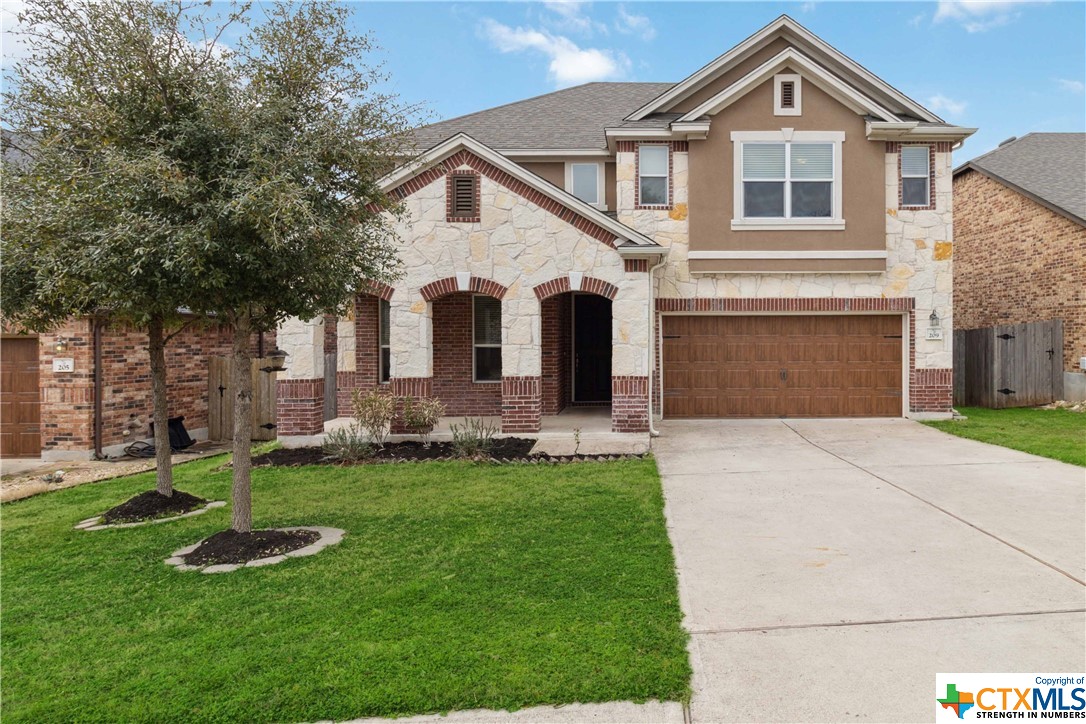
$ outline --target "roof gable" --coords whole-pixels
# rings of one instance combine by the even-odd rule
[[[616,220],[520,166],[468,135],[460,133],[431,149],[417,159],[403,165],[380,180],[380,188],[386,193],[402,198],[427,185],[460,165],[467,164],[475,170],[557,216],[578,229],[625,254],[663,254],[667,251],[648,237]]]
[[[860,92],[793,47],[784,50],[682,116],[677,122],[689,122],[706,115],[713,115],[786,68],[799,71],[803,78],[813,83],[856,113],[873,116],[884,121],[900,121],[897,116],[874,100]]]
[[[628,121],[640,120],[654,113],[668,112],[683,100],[708,84],[751,55],[775,40],[783,37],[801,53],[819,64],[846,85],[850,85],[860,94],[868,97],[894,115],[905,115],[931,122],[943,122],[940,118],[822,40],[787,15],[782,15],[771,23],[627,116]]]

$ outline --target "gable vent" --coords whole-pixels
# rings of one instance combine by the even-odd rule
[[[781,87],[780,91],[781,97],[781,107],[790,109],[795,107],[795,84],[791,81],[781,82]]]
[[[451,215],[457,217],[473,217],[477,215],[476,202],[476,185],[478,178],[474,175],[456,175],[451,177],[453,186],[452,192]]]

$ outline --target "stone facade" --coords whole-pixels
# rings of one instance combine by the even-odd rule
[[[1010,188],[975,171],[969,169],[953,179],[956,202],[956,257],[954,269],[954,283],[957,311],[954,321],[955,328],[966,329],[1058,319],[1063,319],[1064,343],[1062,353],[1065,372],[1080,373],[1079,358],[1086,355],[1086,227],[1059,214]]]

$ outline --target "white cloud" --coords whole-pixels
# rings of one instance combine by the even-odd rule
[[[919,27],[927,17],[926,13],[921,13],[916,15],[909,19],[908,24],[912,27]]]
[[[550,27],[587,34],[591,34],[594,29],[607,35],[607,26],[590,18],[586,12],[588,3],[577,0],[545,0],[543,5],[552,14],[544,18],[544,22]]]
[[[531,28],[512,28],[486,17],[482,22],[481,31],[496,49],[503,53],[534,51],[540,52],[550,58],[549,75],[557,86],[561,87],[622,76],[630,66],[629,58],[624,54],[598,48],[581,48],[567,38]]]
[[[1086,83],[1078,80],[1060,78],[1055,80],[1062,90],[1077,94],[1081,94],[1086,92]]]
[[[815,11],[817,4],[814,2],[803,2],[800,7],[800,13],[810,13]]]
[[[30,47],[27,39],[19,35],[20,27],[18,15],[25,8],[25,3],[20,0],[4,0],[0,5],[0,51],[2,51],[2,59],[0,65],[5,70],[11,68],[20,60],[29,56],[30,52]]]
[[[650,19],[646,16],[632,13],[627,10],[624,4],[617,5],[617,19],[615,22],[616,29],[621,33],[634,35],[638,35],[642,40],[647,41],[652,40],[656,35],[656,31],[652,24]]]
[[[1020,14],[1019,7],[1030,3],[1020,0],[940,0],[934,18],[935,22],[950,20],[958,22],[969,33],[983,32],[993,28],[1006,25],[1018,18]]]
[[[958,101],[941,94],[937,94],[929,97],[927,104],[929,108],[937,113],[945,111],[947,115],[954,117],[961,116],[964,112],[967,106],[966,101]]]

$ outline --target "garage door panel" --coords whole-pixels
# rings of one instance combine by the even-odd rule
[[[37,457],[41,450],[38,343],[37,338],[7,338],[0,341],[0,413],[0,457]]]
[[[902,387],[901,316],[882,315],[710,316],[664,317],[664,415],[675,417],[741,417],[900,416]]]

